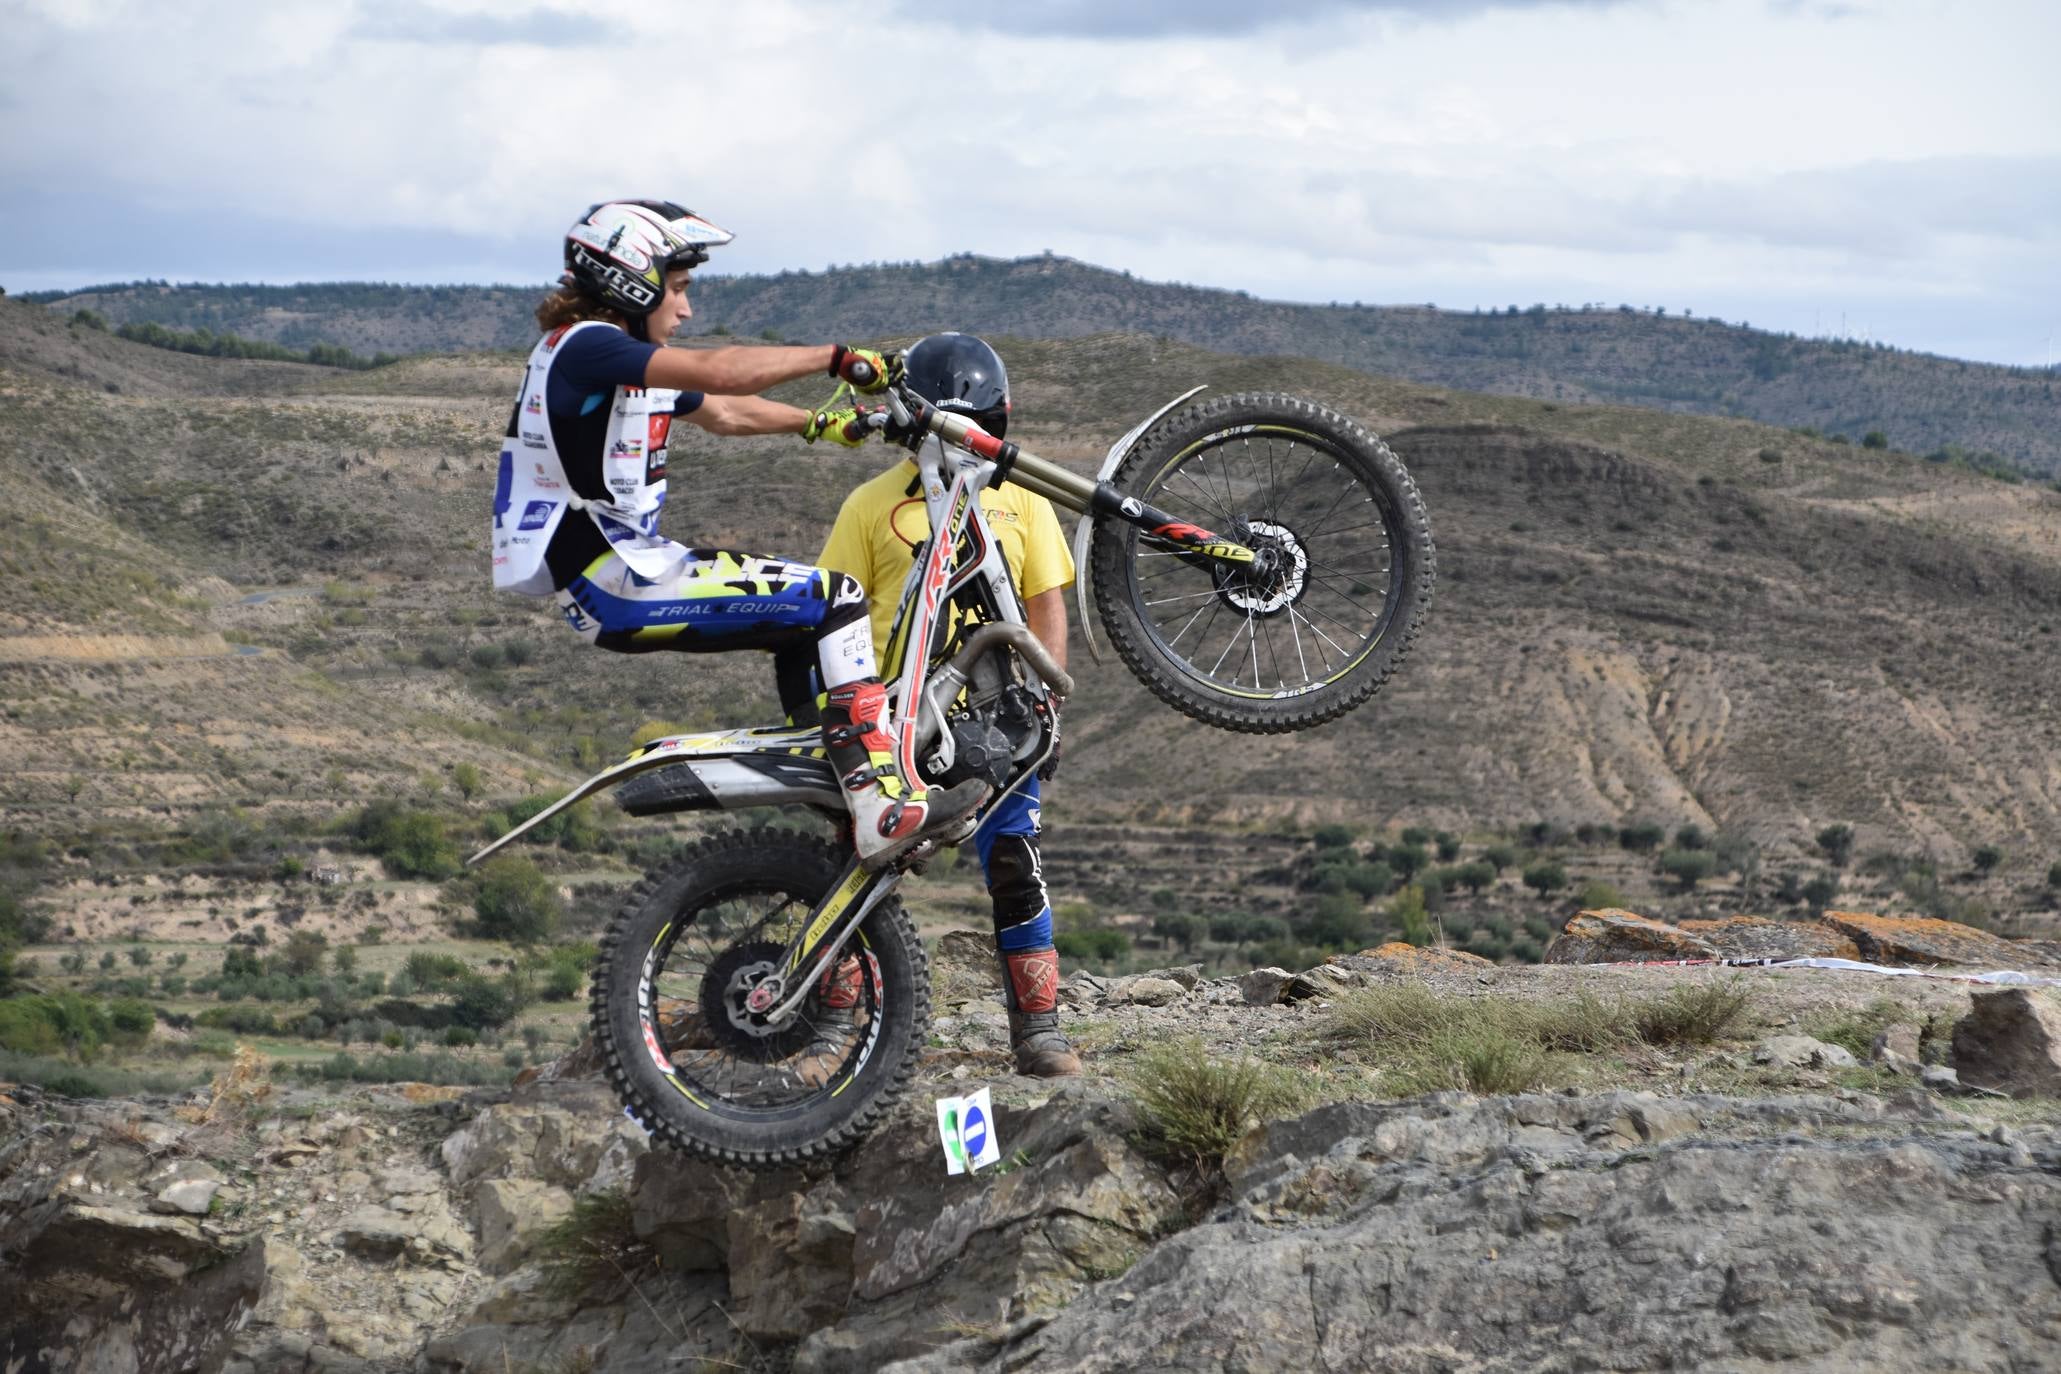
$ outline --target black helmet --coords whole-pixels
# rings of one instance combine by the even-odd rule
[[[1005,365],[992,347],[976,336],[953,331],[924,337],[904,352],[905,382],[913,391],[940,409],[964,416],[998,439],[1005,435],[1010,411],[1009,389]]]
[[[607,306],[635,319],[650,314],[664,293],[666,271],[697,266],[708,259],[707,249],[730,242],[735,236],[671,201],[623,200],[596,204],[567,233],[564,245],[566,280]]]

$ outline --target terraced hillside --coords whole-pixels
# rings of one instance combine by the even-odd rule
[[[1645,820],[1739,834],[1773,858],[1804,853],[1823,824],[1851,822],[1862,854],[1878,847],[1960,866],[1983,843],[2005,851],[2001,872],[2037,877],[2061,851],[2061,763],[2052,688],[2061,655],[2061,496],[1885,453],[1814,441],[1750,423],[1442,391],[1293,359],[1228,357],[1148,338],[1109,336],[1007,344],[1026,444],[1083,466],[1132,418],[1189,385],[1288,388],[1334,402],[1380,429],[1419,476],[1435,518],[1443,580],[1432,630],[1402,676],[1367,710],[1291,740],[1204,731],[1150,701],[1117,666],[1087,663],[1054,821],[1423,824],[1469,833],[1545,820],[1568,828]],[[0,459],[8,489],[0,566],[18,591],[0,615],[0,801],[32,826],[221,804],[328,808],[435,786],[462,759],[483,768],[487,799],[543,788],[616,753],[641,725],[755,722],[771,708],[763,660],[617,658],[585,652],[535,604],[492,597],[483,577],[483,505],[513,362],[496,354],[425,358],[368,373],[201,359],[138,347],[10,302],[0,313]],[[810,554],[843,492],[886,455],[830,456],[771,440],[685,444],[671,528],[710,541]]]

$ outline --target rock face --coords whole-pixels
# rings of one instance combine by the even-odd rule
[[[1432,1099],[1397,1105],[1343,1104],[1270,1129],[1236,1182],[1235,1204],[1157,1247],[1134,1268],[1082,1295],[1050,1321],[966,1340],[889,1368],[897,1372],[1368,1369],[1416,1372],[1690,1368],[2029,1369],[2045,1366],[2061,1338],[2061,1293],[2052,1266],[2051,1216],[2061,1204],[2060,1154],[2050,1133],[2035,1148],[1896,1133],[1859,1143],[1812,1140],[1797,1131],[1884,1123],[1876,1112],[1825,1098],[1737,1102],[1614,1094],[1601,1098]],[[1698,1132],[1693,1138],[1636,1140],[1625,1133],[1639,1114],[1655,1110]]]
[[[1569,920],[1544,953],[1545,963],[1581,964],[1716,957],[1716,949],[1709,942],[1670,925],[1618,908],[1580,912]]]
[[[2046,989],[2004,988],[1972,994],[1970,1015],[1956,1025],[1951,1046],[1951,1062],[1963,1083],[2004,1092],[2016,1097],[2061,1097],[2061,997]]]
[[[1823,923],[1852,940],[1866,960],[1894,965],[1942,964],[1999,969],[2024,967],[2042,962],[2035,951],[1966,925],[1931,918],[1891,917],[1827,910]]]
[[[264,1272],[261,1258],[209,1236],[189,1217],[153,1215],[124,1205],[96,1206],[79,1198],[71,1179],[60,1175],[48,1180],[14,1178],[0,1196],[0,1310],[7,1313],[7,1333],[0,1340],[0,1368],[136,1369],[142,1371],[218,1368],[260,1298]]]
[[[1685,920],[1676,926],[1617,909],[1581,912],[1570,918],[1545,952],[1546,963],[1581,964],[1708,958],[1745,959],[1850,958],[1892,966],[1952,965],[1996,969],[2044,968],[2053,962],[2044,941],[2009,941],[1965,925],[1928,918],[1882,916],[1832,911],[1817,919],[1779,920],[1738,915],[1714,920]]]
[[[1755,959],[1759,958],[1780,959],[1823,957],[1859,959],[1862,953],[1852,939],[1822,922],[1807,920],[1775,920],[1753,916],[1733,916],[1712,920],[1681,920],[1678,929],[1710,944],[1720,958]]]

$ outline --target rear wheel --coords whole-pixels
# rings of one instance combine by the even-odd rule
[[[820,840],[789,831],[759,830],[706,837],[639,882],[604,938],[592,990],[591,1017],[606,1072],[628,1109],[650,1132],[683,1151],[730,1163],[769,1167],[835,1154],[857,1142],[906,1087],[929,1010],[927,961],[902,906],[890,896],[866,916],[830,981],[814,989],[790,1023],[773,1026],[744,1006],[752,986],[775,970],[786,943],[843,874],[849,855]]]
[[[1268,392],[1201,399],[1155,425],[1123,461],[1111,480],[1121,491],[1254,550],[1252,564],[1230,564],[1174,548],[1127,522],[1105,518],[1094,530],[1090,568],[1100,620],[1126,666],[1155,694],[1190,717],[1227,729],[1258,734],[1297,730],[1336,718],[1373,696],[1401,662],[1429,610],[1435,578],[1435,552],[1427,512],[1408,471],[1375,435],[1340,413],[1298,398]]]

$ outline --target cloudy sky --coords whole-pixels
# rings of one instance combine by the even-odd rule
[[[738,233],[719,265],[740,272],[1047,249],[1148,277],[1234,287],[1281,299],[1431,302],[1450,307],[1623,302],[2017,364],[2044,364],[2061,329],[2061,4],[2037,0],[1053,0],[687,3],[636,7],[609,0],[494,5],[473,0],[0,0],[0,285],[19,290],[123,279],[541,281],[556,273],[557,234],[594,198],[670,195]]]

